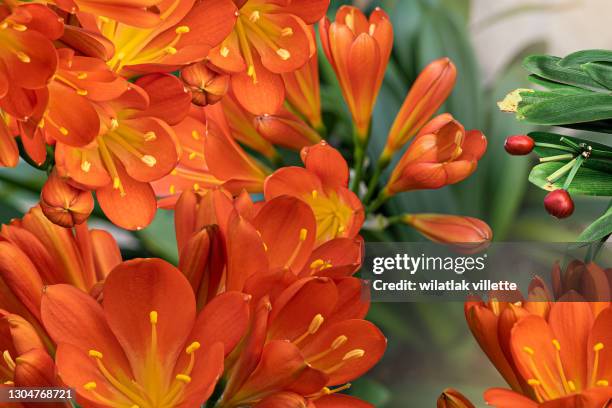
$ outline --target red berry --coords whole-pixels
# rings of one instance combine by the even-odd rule
[[[504,147],[507,152],[512,155],[526,155],[530,153],[533,149],[535,145],[534,140],[530,137],[526,135],[515,135],[513,136],[509,136],[505,141]]]
[[[567,191],[563,189],[559,189],[548,193],[544,200],[544,205],[548,213],[560,219],[570,217],[574,211],[575,206],[573,201],[571,197]]]

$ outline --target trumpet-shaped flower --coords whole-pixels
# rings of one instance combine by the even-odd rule
[[[253,114],[273,114],[280,107],[284,100],[284,87],[282,79],[279,74],[295,71],[307,63],[315,48],[314,36],[310,27],[323,16],[329,4],[329,0],[313,0],[306,3],[293,0],[282,2],[266,0],[235,1],[238,7],[234,29],[208,56],[212,63],[223,70],[232,73],[232,86],[240,103]]]
[[[391,128],[384,151],[382,156],[383,160],[389,160],[393,154],[404,146],[428,121],[444,102],[451,92],[456,81],[456,69],[453,63],[447,58],[442,58],[427,65],[414,82]]]
[[[248,297],[240,293],[226,293],[215,298],[200,313],[196,313],[195,301],[191,286],[182,274],[170,264],[158,259],[137,259],[118,265],[109,275],[104,286],[104,301],[102,305],[86,294],[73,287],[65,285],[49,286],[43,295],[41,313],[46,328],[54,341],[58,344],[56,358],[57,370],[64,383],[76,389],[78,402],[84,407],[119,406],[149,408],[162,406],[188,408],[201,405],[207,401],[223,371],[225,356],[231,352],[242,337],[248,325]]]
[[[450,388],[444,390],[438,399],[437,404],[437,408],[475,408],[474,406],[465,396],[455,389]]]
[[[174,132],[168,125],[180,121],[186,113],[191,99],[178,78],[160,74],[143,77],[117,100],[100,105],[99,112],[102,123],[102,131],[93,142],[83,147],[74,147],[58,142],[56,149],[56,161],[60,176],[68,177],[80,187],[95,190],[102,209],[112,222],[126,229],[139,229],[149,225],[156,211],[155,193],[149,183],[162,178],[173,170],[179,158],[179,150]]]
[[[339,152],[323,141],[319,144],[304,148],[301,155],[305,168],[295,167],[287,167],[279,169],[267,179],[264,188],[266,199],[270,199],[284,195],[290,195],[305,201],[311,208],[315,216],[317,224],[316,237],[319,244],[337,237],[355,237],[360,229],[364,219],[364,213],[362,205],[358,197],[347,188],[349,175],[347,164]]]
[[[319,25],[319,31],[324,51],[334,70],[339,81],[342,92],[353,118],[358,135],[362,140],[368,134],[372,113],[383,79],[392,48],[393,38],[392,26],[386,13],[378,7],[367,19],[358,8],[350,6],[342,6],[337,13],[335,21],[331,23],[326,17]]]
[[[468,177],[476,170],[478,161],[485,152],[487,144],[485,136],[478,130],[465,131],[464,127],[450,115],[444,114],[435,118],[422,129],[406,151],[393,171],[383,193],[393,195],[400,192],[424,189],[437,189],[447,185],[457,183]]]
[[[181,78],[192,92],[192,102],[199,106],[205,106],[209,104],[213,104],[219,102],[225,95],[229,88],[229,75],[219,72],[214,69],[207,62],[199,62],[183,68],[180,73]]]
[[[89,230],[85,223],[76,226],[73,230],[60,227],[49,221],[39,206],[33,208],[21,219],[15,219],[9,224],[3,225],[0,234],[0,308],[21,315],[34,325],[41,335],[45,335],[38,322],[40,318],[40,304],[43,288],[47,285],[62,283],[69,284],[87,292],[95,293],[99,282],[105,279],[110,270],[121,261],[121,254],[113,237],[104,230]]]
[[[124,18],[103,14],[79,13],[79,20],[85,29],[92,33],[102,36],[114,45],[114,53],[107,63],[112,70],[123,75],[141,72],[170,72],[189,64],[203,60],[211,49],[223,40],[231,30],[235,20],[235,6],[231,0],[218,0],[199,2],[192,0],[174,0],[168,1],[144,0],[156,8],[156,21],[153,25],[143,24],[138,20],[123,22],[128,13],[124,14]],[[147,10],[140,8],[141,14]]]
[[[256,129],[262,136],[273,144],[298,151],[303,148],[321,141],[320,135],[301,119],[297,116],[285,108],[281,108],[278,113],[271,115],[260,115],[255,118]]]
[[[411,226],[431,240],[437,242],[447,243],[468,244],[468,248],[474,245],[476,247],[491,241],[493,235],[491,229],[485,222],[475,218],[441,214],[408,214],[403,217],[402,221],[406,224]]]
[[[498,408],[513,407],[521,408],[554,407],[574,407],[597,408],[605,406],[612,396],[612,353],[608,348],[612,334],[612,309],[608,307],[596,315],[587,302],[559,302],[552,305],[548,317],[531,315],[520,318],[513,326],[509,340],[509,351],[519,376],[532,390],[530,399],[515,391],[499,389],[490,389],[485,394],[486,401],[491,405]]]

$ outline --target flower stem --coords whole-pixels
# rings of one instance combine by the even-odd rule
[[[570,161],[551,174],[547,177],[547,181],[550,183],[554,183],[556,181],[572,169],[577,160],[577,158],[575,158]]]
[[[359,130],[355,127],[353,131],[354,153],[354,166],[355,172],[351,187],[351,189],[354,193],[358,195],[359,189],[360,184],[363,178],[364,168],[365,154],[368,143],[369,143],[370,131],[368,130],[365,135],[360,134]]]
[[[572,168],[571,169],[564,183],[563,188],[564,190],[568,190],[569,187],[578,171],[586,159],[584,155],[581,155],[576,158]]]
[[[577,150],[569,147],[550,143],[543,143],[537,142],[536,141],[535,146],[540,147],[549,148],[557,150],[565,151],[573,153],[577,153],[580,152],[580,149]]]
[[[369,203],[373,196],[376,190],[376,187],[381,176],[383,171],[387,168],[390,163],[390,158],[383,152],[378,160],[377,165],[371,178],[368,184],[367,192],[363,200],[365,204]]]
[[[579,152],[583,150],[580,145],[577,144],[571,140],[565,137],[561,137],[560,139],[560,143],[561,142],[572,148],[576,151],[580,151]]]
[[[383,189],[379,194],[375,200],[367,207],[367,213],[371,213],[375,211],[383,205],[390,197],[386,192],[387,191]]]
[[[567,160],[569,159],[573,159],[574,155],[572,154],[569,153],[565,154],[539,158],[540,163],[550,162]]]

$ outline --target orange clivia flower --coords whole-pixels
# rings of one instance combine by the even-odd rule
[[[402,222],[414,228],[432,241],[444,243],[451,243],[478,245],[487,243],[491,241],[493,236],[492,230],[484,221],[471,217],[460,216],[441,214],[407,214],[402,217]]]
[[[612,310],[609,306],[597,314],[587,302],[573,302],[561,301],[552,305],[548,316],[530,315],[522,317],[513,325],[509,339],[509,353],[520,377],[533,391],[526,395],[513,391],[496,388],[488,390],[485,394],[485,399],[489,405],[498,408],[514,407],[521,408],[555,407],[562,408],[569,407],[600,408],[606,406],[612,397],[612,352],[608,347],[612,339]]]
[[[364,210],[358,197],[347,188],[349,175],[348,167],[345,160],[339,152],[324,141],[320,143],[303,149],[301,155],[305,168],[295,167],[287,167],[279,169],[266,180],[264,191],[267,200],[284,195],[290,195],[305,201],[311,208],[316,218],[317,226],[316,232],[317,242],[321,243],[337,237],[355,237],[358,233],[364,220]]]
[[[87,292],[96,293],[98,282],[105,279],[110,270],[122,260],[118,245],[108,232],[101,230],[89,230],[86,223],[78,225],[73,230],[60,227],[49,221],[39,206],[33,208],[21,219],[15,219],[9,224],[3,225],[0,232],[0,308],[21,315],[36,328],[42,338],[47,338],[40,324],[40,302],[44,287],[51,284],[66,283]]]
[[[326,18],[322,20],[319,26],[320,35],[324,51],[334,70],[339,81],[342,92],[353,118],[359,138],[363,140],[368,135],[373,108],[383,80],[387,64],[391,53],[393,41],[393,30],[388,15],[381,9],[377,7],[368,20],[358,8],[351,6],[342,6],[337,12],[335,21],[332,23]]]
[[[18,5],[11,3],[0,4],[0,166],[12,167],[17,165],[19,154],[14,136],[18,134],[20,123],[28,120],[39,108],[41,102],[37,95],[37,91],[45,88],[57,69],[58,57],[52,41],[62,36],[63,23],[54,12],[42,4],[24,4]],[[35,141],[28,137],[23,137],[22,142],[29,156],[40,165],[45,159],[44,142],[40,140]],[[41,146],[43,151],[40,155]]]
[[[437,189],[450,184],[458,183],[468,177],[476,170],[478,162],[486,150],[487,141],[484,135],[478,130],[465,131],[464,127],[449,114],[442,114],[434,119],[424,126],[408,148],[393,171],[382,194],[393,195],[400,192],[424,189]]]
[[[292,72],[281,74],[285,85],[287,101],[292,109],[308,121],[309,125],[318,131],[322,130],[324,126],[321,114],[321,103],[319,73],[318,60],[318,53],[315,51],[314,55],[310,58],[309,62],[299,69]]]
[[[284,108],[282,108],[275,114],[270,115],[266,114],[255,117],[255,126],[258,132],[267,140],[273,144],[298,151],[303,148],[321,141],[319,134],[301,119],[297,116]]]
[[[71,185],[57,175],[57,171],[54,170],[49,177],[41,191],[40,207],[49,220],[58,225],[67,228],[71,228],[86,221],[93,210],[94,206],[94,201],[91,192],[79,189]]]
[[[156,198],[150,182],[160,179],[174,170],[179,157],[179,150],[174,132],[168,124],[175,124],[186,115],[191,98],[178,78],[164,74],[152,74],[141,78],[118,99],[100,105],[101,132],[92,143],[83,147],[74,147],[58,142],[56,149],[56,161],[59,174],[70,179],[80,187],[95,190],[101,208],[113,223],[127,229],[138,229],[146,227],[152,220],[156,211]]]
[[[449,388],[444,390],[440,396],[437,401],[437,408],[475,408],[473,404],[462,394],[458,391],[451,388]]]
[[[391,156],[400,149],[429,121],[431,117],[445,101],[453,89],[457,75],[455,65],[447,58],[442,58],[432,62],[423,69],[412,86],[399,112],[396,117],[389,133],[386,145],[382,155],[383,160],[390,160]]]
[[[55,375],[55,365],[53,359],[48,353],[47,347],[29,322],[19,315],[13,314],[0,309],[0,350],[2,350],[2,358],[0,362],[0,386],[31,387],[50,387],[59,385]],[[52,407],[63,407],[68,405],[56,403]]]
[[[122,0],[110,3],[104,0],[53,0],[49,2],[72,14],[81,14],[86,13],[94,15],[105,16],[110,19],[114,19],[123,23],[139,27],[150,27],[160,23],[161,17],[155,9],[163,3],[163,0]]]
[[[280,398],[279,393],[294,393],[313,401],[315,406],[326,406],[317,404],[318,399],[344,390],[349,387],[346,382],[358,377],[370,369],[381,357],[386,347],[386,340],[380,331],[371,323],[363,320],[369,302],[363,300],[361,293],[361,282],[354,278],[345,278],[335,282],[331,278],[312,277],[299,280],[284,289],[271,302],[267,296],[262,297],[254,313],[251,332],[233,366],[227,369],[227,387],[219,403],[221,407],[252,405],[265,402],[265,398]]]
[[[169,1],[141,0],[137,3],[148,2],[155,6],[157,23],[145,27],[138,20],[125,22],[120,18],[103,13],[78,13],[79,20],[85,30],[103,37],[114,45],[114,53],[107,63],[112,70],[125,76],[130,74],[146,72],[170,72],[189,64],[203,60],[211,49],[222,41],[228,34],[234,25],[236,8],[231,0],[218,0],[199,2],[192,0],[173,0]],[[122,17],[127,17],[130,13],[125,13]],[[140,8],[141,13],[146,10]]]
[[[280,2],[267,0],[234,0],[238,9],[234,29],[207,57],[216,66],[225,71],[232,73],[232,86],[241,105],[254,114],[273,114],[284,102],[284,84],[279,74],[295,71],[303,66],[313,54],[316,46],[312,30],[309,26],[314,24],[323,16],[329,5],[329,0],[311,0],[307,2],[292,0]]]
[[[107,277],[104,287],[104,300],[102,306],[88,295],[69,285],[55,285],[47,287],[42,299],[41,312],[44,324],[51,337],[57,344],[56,362],[58,374],[66,385],[75,388],[79,404],[85,408],[104,406],[118,406],[150,408],[160,406],[188,408],[203,405],[212,394],[224,368],[224,357],[230,353],[241,339],[248,325],[249,312],[247,296],[236,292],[226,293],[217,297],[198,314],[192,288],[181,272],[171,265],[159,259],[136,259],[118,265]]]

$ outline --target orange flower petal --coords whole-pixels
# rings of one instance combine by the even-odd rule
[[[155,216],[157,206],[154,192],[151,186],[147,183],[139,182],[128,176],[123,167],[117,163],[117,168],[124,192],[123,195],[120,190],[113,187],[112,183],[96,190],[98,201],[105,215],[115,224],[123,228],[130,230],[139,230],[149,225]]]
[[[289,392],[281,392],[271,395],[254,405],[255,408],[302,408],[306,407],[306,401],[303,396],[295,393]]]
[[[591,380],[595,376],[595,381],[604,379],[609,381],[612,377],[612,307],[608,308],[599,313],[594,323],[587,343],[588,359],[587,364],[589,368],[587,375],[587,380]],[[595,346],[601,343],[605,347],[599,351],[599,361],[597,374],[593,372],[595,355]]]
[[[113,236],[108,232],[104,230],[96,230],[98,229],[90,231],[93,249],[94,265],[96,272],[97,280],[104,280],[113,268],[122,262],[122,256],[118,245]]]
[[[4,282],[26,307],[33,315],[39,318],[40,314],[39,310],[43,287],[43,283],[39,275],[35,266],[24,252],[16,246],[9,242],[4,241],[0,241],[0,276]]]
[[[314,405],[318,408],[374,408],[374,405],[371,404],[351,396],[340,394],[333,394],[324,396],[314,401]]]
[[[499,388],[491,388],[484,393],[484,398],[488,405],[490,405],[495,408],[538,408],[539,404],[528,398],[520,394],[513,391]]]
[[[56,167],[61,177],[69,177],[79,185],[94,189],[99,187],[103,187],[111,183],[112,181],[102,162],[99,152],[96,146],[91,145],[87,147],[77,148],[61,143],[56,143],[55,156]]]
[[[228,258],[227,263],[226,290],[235,290],[242,291],[246,281],[249,277],[258,274],[264,274],[268,272],[268,260],[262,239],[255,227],[241,217],[236,215],[230,219],[226,236],[226,242]]]
[[[283,81],[281,76],[271,72],[261,66],[255,57],[255,71],[257,74],[257,83],[245,72],[233,75],[231,79],[231,85],[233,93],[238,101],[243,107],[254,115],[273,114],[279,110],[285,98],[285,90]]]
[[[218,381],[223,373],[224,363],[224,349],[222,343],[218,342],[209,346],[202,350],[201,355],[197,356],[191,376],[192,380],[189,384],[180,403],[176,405],[176,408],[189,408],[202,405],[208,400],[214,391]],[[176,367],[182,367],[179,362]]]
[[[16,364],[14,378],[15,385],[22,387],[47,387],[56,386],[57,382],[55,378],[55,366],[54,361],[44,348],[36,348],[19,355],[15,360]]]
[[[151,74],[140,77],[135,83],[146,91],[150,99],[149,106],[145,111],[139,113],[134,117],[155,117],[164,121],[169,125],[175,125],[181,122],[188,114],[191,103],[191,94],[177,77],[169,74]]]
[[[128,261],[117,266],[109,275],[104,286],[104,315],[112,331],[125,352],[138,382],[144,384],[147,373],[145,362],[150,352],[152,330],[157,332],[157,347],[159,355],[164,356],[165,361],[175,362],[184,351],[184,341],[192,330],[195,320],[195,301],[192,289],[185,277],[173,266],[162,260],[153,258]],[[174,367],[164,367],[169,370]]]
[[[10,130],[6,125],[3,120],[0,120],[0,166],[5,167],[15,167],[19,161],[19,153],[16,141]],[[0,76],[1,79],[1,73]]]
[[[288,196],[282,196],[268,200],[251,223],[260,233],[263,241],[267,247],[267,254],[270,268],[290,268],[296,272],[302,269],[312,250],[316,237],[317,227],[313,212],[307,204],[301,200]]]
[[[341,186],[345,187],[348,185],[349,173],[348,165],[340,152],[323,141],[312,146],[304,148],[301,153],[302,159],[307,170],[316,174],[326,186],[334,187]]]
[[[299,276],[304,277],[315,275],[325,277],[340,277],[349,276],[356,272],[361,266],[364,251],[363,247],[364,243],[361,237],[355,238],[338,238],[327,241],[316,248],[312,253],[308,261]],[[320,265],[322,259],[325,263]]]

